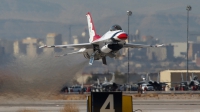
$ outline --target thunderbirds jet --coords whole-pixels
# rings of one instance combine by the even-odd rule
[[[112,73],[112,77],[110,81],[107,81],[107,80],[106,76],[104,82],[100,83],[99,79],[97,79],[97,83],[90,85],[93,87],[93,91],[115,91],[119,85],[115,83],[115,75],[116,74]]]
[[[153,86],[154,90],[159,91],[161,91],[163,86],[169,85],[167,83],[169,82],[160,82],[159,80],[160,76],[158,73],[157,80],[158,81],[154,81],[150,79],[152,78],[148,75],[150,74],[146,74],[146,79],[143,75],[142,79],[143,77],[143,81],[141,81],[136,84],[144,86],[143,85],[147,86],[145,85],[149,86]]]
[[[106,77],[105,76],[105,80],[102,84],[102,86],[106,86],[113,85],[115,82],[115,75],[116,74],[112,73],[112,79],[109,81],[108,82]]]
[[[149,78],[149,84],[150,84],[154,87],[154,91],[155,90],[161,91],[163,86],[169,85],[167,83],[169,82],[161,82],[159,81],[160,77],[159,73],[158,72],[157,81],[155,81],[151,80],[150,75]]]
[[[191,77],[190,75],[190,81],[189,85],[190,87],[193,86],[200,86],[200,80],[198,80],[198,77],[194,75],[193,76],[193,72]]]
[[[53,48],[51,47],[60,48],[74,48],[79,49],[78,51],[66,54],[60,55],[57,57],[61,56],[65,56],[69,54],[74,54],[81,53],[83,54],[85,58],[89,59],[89,64],[92,65],[94,60],[97,60],[102,59],[103,64],[107,65],[106,58],[108,56],[112,58],[119,56],[119,50],[123,48],[136,48],[155,47],[159,47],[164,46],[163,44],[157,45],[146,45],[130,43],[126,43],[125,41],[128,37],[128,34],[122,30],[122,28],[118,25],[113,25],[108,32],[106,32],[103,36],[99,36],[96,32],[92,18],[91,14],[88,12],[86,15],[88,24],[89,34],[89,43],[72,44],[64,45],[56,45],[48,46],[46,45],[38,47],[41,48]]]
[[[178,84],[177,87],[177,89],[181,89],[180,87],[184,87],[182,89],[184,90],[188,90],[194,88],[192,87],[196,87],[196,90],[199,90],[200,88],[200,81],[199,81],[197,76],[195,74],[194,76],[192,72],[192,76],[190,76],[190,80],[188,81],[184,81],[183,75],[181,72],[181,82],[172,82],[172,84]]]

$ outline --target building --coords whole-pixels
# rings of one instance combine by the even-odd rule
[[[39,44],[38,43],[42,40],[35,38],[27,37],[27,38],[22,40],[22,44],[25,44],[26,46],[26,55],[31,57],[35,57],[36,56],[42,52],[42,49],[39,49]]]
[[[85,28],[81,35],[79,39],[79,43],[88,43],[89,41],[89,33],[88,28]]]
[[[152,43],[152,42],[154,38],[153,36],[142,36],[141,39],[143,42],[148,42]]]
[[[150,47],[152,48],[147,48],[147,54],[148,60],[153,60],[162,61],[168,59],[172,59],[173,57],[174,50],[173,52],[173,46],[167,46],[165,47],[154,48]]]
[[[62,43],[62,35],[60,34],[52,33],[48,33],[46,37],[46,45],[61,45]],[[47,52],[45,53],[50,54],[54,52],[59,52],[62,50],[58,48],[52,48],[50,49],[45,49],[44,52]]]
[[[200,36],[197,36],[197,42],[200,42]]]
[[[200,66],[200,52],[197,52],[196,57],[196,61],[195,59],[196,63],[196,64],[199,68]]]
[[[4,54],[13,54],[13,41],[8,40],[4,39],[0,39],[0,46],[4,48],[3,49]]]
[[[170,44],[174,46],[174,54],[173,52],[174,57],[187,57],[185,55],[187,51],[187,43],[185,42],[179,42],[175,43],[172,43]]]
[[[188,80],[189,82],[190,78],[189,78],[192,74],[198,76],[200,79],[200,70],[188,70],[188,78],[187,78],[186,78],[187,70],[163,70],[165,71],[161,71],[160,74],[160,82],[170,82],[168,83],[170,87],[174,87],[176,85],[180,82],[182,81],[181,75],[182,73],[184,81],[188,81],[185,79],[189,79]]]
[[[195,55],[199,52],[200,52],[200,43],[198,43],[190,42],[189,44],[188,55],[188,59],[193,60],[195,59]]]
[[[21,41],[15,41],[13,44],[13,54],[16,55],[22,54],[26,54],[26,45],[21,43],[23,42]]]
[[[73,41],[74,39],[73,44],[79,44],[79,41],[78,36],[73,36]]]

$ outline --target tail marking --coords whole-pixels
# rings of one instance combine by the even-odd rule
[[[89,35],[90,36],[89,41],[90,43],[100,38],[100,36],[96,34],[96,32],[92,18],[91,14],[89,12],[86,14],[87,18],[88,25]]]

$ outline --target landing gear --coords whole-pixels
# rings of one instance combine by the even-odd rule
[[[95,54],[99,52],[98,51],[97,49],[95,52],[91,54],[89,64],[90,65],[94,64],[93,63]]]

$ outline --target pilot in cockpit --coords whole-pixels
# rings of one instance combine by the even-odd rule
[[[110,31],[122,30],[122,28],[118,25],[113,25],[110,29]]]

